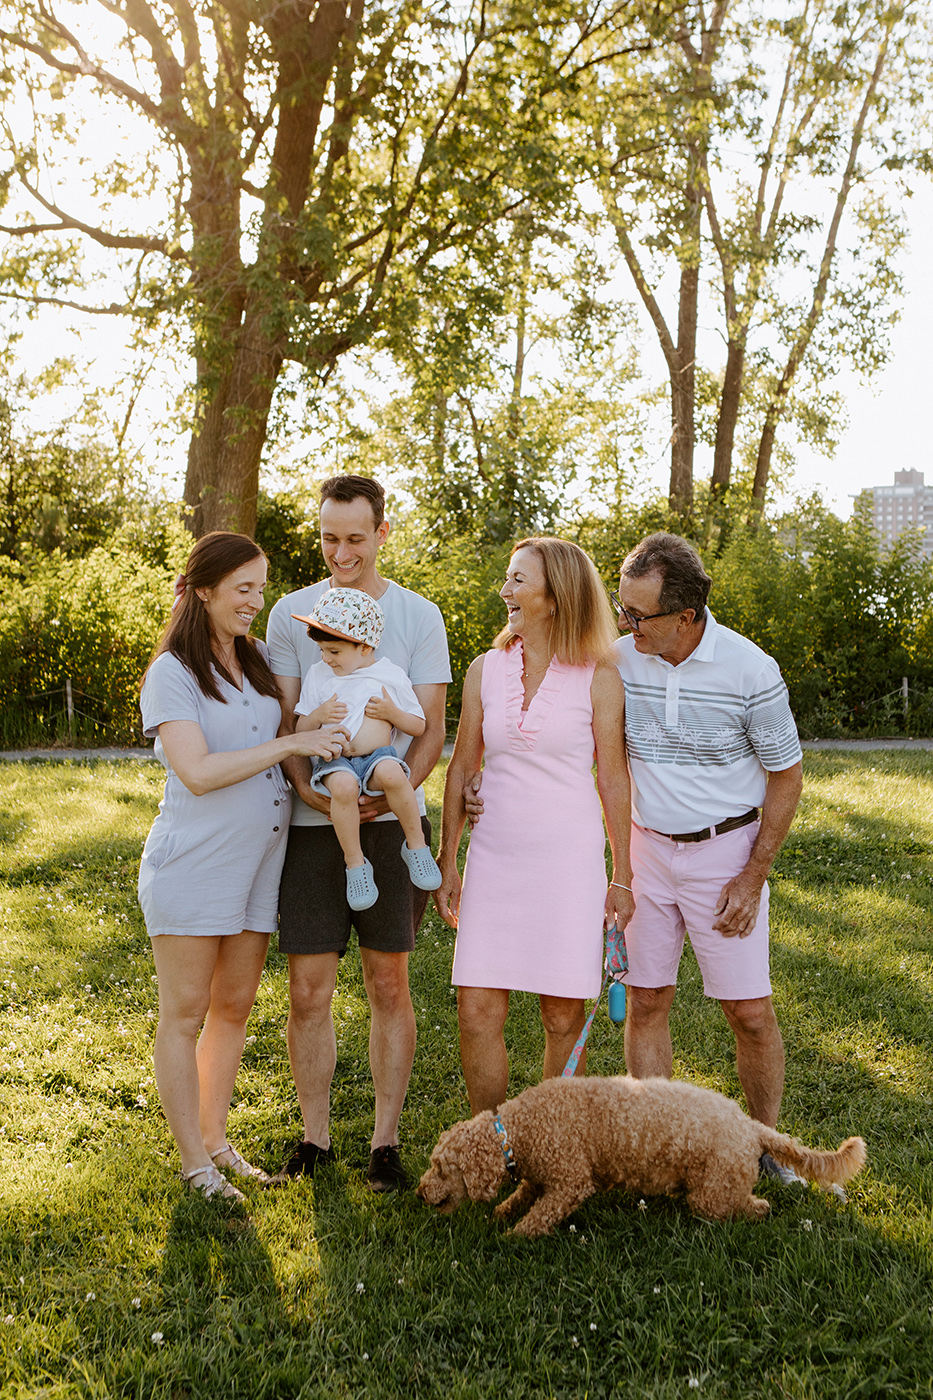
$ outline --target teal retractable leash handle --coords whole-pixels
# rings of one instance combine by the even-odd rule
[[[606,931],[606,949],[603,979],[598,996],[566,1064],[561,1077],[573,1077],[585,1045],[604,989],[609,984],[608,1008],[610,1019],[616,1022],[624,1021],[626,1009],[626,989],[621,979],[628,969],[628,962],[623,931],[618,930],[614,924]]]

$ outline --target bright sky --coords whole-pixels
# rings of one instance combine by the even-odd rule
[[[933,485],[933,441],[927,416],[927,396],[933,394],[933,354],[930,347],[933,322],[933,189],[924,184],[910,202],[911,246],[904,260],[905,297],[901,319],[891,335],[892,356],[887,368],[868,389],[852,373],[842,373],[838,382],[847,399],[850,423],[833,460],[801,452],[798,457],[798,488],[824,488],[826,501],[843,517],[851,513],[852,495],[867,487],[893,483],[894,471],[913,467],[926,473],[926,485]]]

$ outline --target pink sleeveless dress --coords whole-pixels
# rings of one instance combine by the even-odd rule
[[[453,985],[509,989],[565,997],[596,997],[600,988],[603,951],[603,921],[607,882],[602,812],[592,773],[594,745],[590,691],[595,667],[552,662],[528,709],[523,713],[522,648],[518,641],[509,648],[485,653],[481,685],[485,755],[482,789],[485,811],[470,836],[452,975]]]

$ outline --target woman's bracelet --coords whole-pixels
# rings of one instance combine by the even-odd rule
[[[610,886],[611,886],[625,890],[626,892],[633,893],[633,890],[629,887],[614,881],[610,881]]]

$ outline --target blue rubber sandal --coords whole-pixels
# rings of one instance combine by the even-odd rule
[[[424,890],[434,890],[440,887],[442,880],[441,873],[427,845],[412,851],[405,840],[401,848],[401,855],[407,866],[412,883],[418,888]]]
[[[374,905],[378,897],[378,890],[375,884],[373,866],[368,860],[364,859],[363,866],[346,868],[347,902],[352,910],[359,911],[367,909]]]

